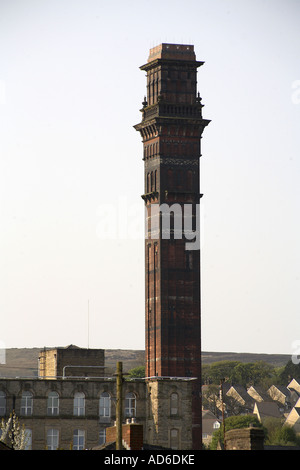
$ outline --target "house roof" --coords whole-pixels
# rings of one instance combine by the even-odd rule
[[[293,390],[297,392],[298,393],[300,393],[300,383],[299,383],[300,381],[296,380],[297,379],[292,379],[290,383],[289,383],[287,387],[289,390]]]
[[[266,390],[259,386],[252,386],[248,388],[247,392],[251,397],[255,399],[255,395],[257,395],[262,398],[261,399],[265,401],[269,401],[269,396],[266,391]]]
[[[298,401],[299,401],[300,396],[299,395],[298,391],[293,390],[295,389],[290,389],[290,402],[294,405],[296,406]]]
[[[234,391],[244,400],[246,404],[253,404],[254,400],[247,392],[247,391],[243,386],[239,385],[232,385],[226,394],[228,396],[232,396],[232,392],[234,392]]]
[[[300,396],[294,405],[296,407],[300,407]]]
[[[256,402],[254,410],[256,409],[261,419],[267,417],[276,417],[280,418],[281,416],[277,404],[274,402]]]
[[[247,395],[246,390],[242,385],[236,384],[238,385],[232,385],[228,391],[227,393],[232,390],[235,390],[241,397],[245,397]]]
[[[280,385],[273,385],[269,388],[268,392],[272,389],[276,389],[286,396],[289,396],[289,391],[287,387]]]
[[[292,409],[294,409],[296,413],[300,416],[300,407],[295,407]]]
[[[217,420],[217,417],[209,410],[203,410],[202,413],[202,419],[204,420],[208,419],[212,419]]]
[[[220,423],[220,420],[209,410],[203,410],[202,413],[202,431],[203,433],[212,434],[214,430],[215,430],[214,425],[216,422]]]
[[[223,394],[226,394],[232,386],[232,384],[228,382],[226,382],[222,384]]]
[[[221,421],[216,418],[214,419],[206,419],[202,421],[202,431],[203,433],[212,434],[217,428],[214,427],[214,426],[216,422],[221,424]]]
[[[300,408],[298,407],[293,407],[289,414],[288,415],[285,422],[287,424],[295,424],[296,421],[297,423],[300,417]]]

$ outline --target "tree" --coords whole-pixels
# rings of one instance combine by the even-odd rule
[[[256,416],[250,414],[248,415],[232,416],[225,419],[225,432],[231,429],[237,429],[246,428],[252,425],[261,428],[263,427]],[[223,445],[224,443],[224,427],[223,422],[219,429],[214,432],[212,437],[212,441],[210,445],[210,450],[216,450],[219,442]]]
[[[300,439],[292,428],[282,424],[281,418],[264,418],[263,424],[265,431],[266,438],[265,443],[268,445],[279,445],[283,446],[290,445],[300,445]]]
[[[219,411],[218,406],[220,400],[219,399],[220,387],[216,385],[212,384],[213,385],[208,385],[205,387],[203,387],[202,394],[202,403],[204,408],[209,410],[216,415],[217,415]]]
[[[281,429],[282,425],[282,418],[266,417],[263,421],[263,425],[265,432],[265,443],[268,445],[273,443],[274,439],[274,437],[279,429]]]
[[[252,382],[253,378],[253,370],[252,363],[239,363],[234,367],[233,372],[233,379],[234,383],[237,383],[245,387],[246,387],[249,382]]]
[[[279,384],[278,371],[274,366],[263,361],[259,361],[246,363],[238,361],[219,361],[208,365],[204,365],[202,371],[202,384],[220,384],[221,379],[225,379],[226,382],[238,384],[248,387],[250,385],[266,384],[268,387],[275,382]]]
[[[145,376],[145,366],[138,366],[128,371],[126,378],[130,379],[133,378],[144,378]]]
[[[233,380],[237,383],[241,384],[245,387],[256,384],[260,383],[267,378],[271,378],[274,370],[274,367],[267,363],[263,361],[255,361],[257,362],[244,363],[240,363],[235,366],[233,372]]]
[[[210,373],[210,365],[208,364],[203,364],[202,367],[201,376],[202,374],[202,385],[207,385],[211,384],[212,381]]]
[[[300,444],[300,440],[297,436],[294,430],[290,427],[289,426],[283,425],[276,435],[277,439],[278,445],[284,445],[282,446],[291,445],[298,445]]]
[[[2,420],[1,427],[1,435],[0,440],[9,446],[10,446],[15,450],[24,450],[26,446],[26,431],[24,426],[20,427],[19,421],[14,411],[9,418],[6,424],[3,418]]]
[[[240,363],[237,361],[221,361],[210,364],[210,368],[208,372],[207,370],[207,377],[209,377],[210,381],[215,384],[220,384],[220,381],[224,379],[229,382],[232,381],[233,377],[233,372],[234,368]]]
[[[253,384],[256,385],[259,383],[261,383],[267,379],[275,378],[276,374],[276,370],[273,365],[268,364],[264,361],[257,361],[253,363],[252,364],[252,376]]]
[[[279,376],[281,384],[285,385],[290,382],[293,378],[297,380],[300,380],[300,363],[298,364],[294,364],[290,359],[282,371]]]

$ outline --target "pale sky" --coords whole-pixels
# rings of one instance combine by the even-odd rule
[[[0,313],[0,345],[9,348],[77,345],[82,347],[144,349],[144,254],[143,231],[143,169],[141,136],[132,128],[141,120],[140,108],[146,91],[145,73],[138,68],[147,62],[149,49],[163,42],[194,44],[197,59],[206,62],[198,71],[198,88],[202,97],[204,117],[212,121],[203,133],[201,165],[202,219],[202,345],[204,351],[221,351],[292,354],[300,337],[299,319],[300,313],[300,66],[300,2],[296,0],[135,0],[126,2],[119,0],[0,0]],[[109,209],[111,221],[104,217]]]

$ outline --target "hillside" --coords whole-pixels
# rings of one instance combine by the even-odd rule
[[[6,350],[6,364],[0,364],[0,377],[33,377],[38,375],[38,361],[39,353],[42,348],[12,348]],[[290,355],[270,354],[236,353],[230,352],[202,352],[202,360],[203,364],[209,364],[220,361],[227,360],[231,361],[250,362],[263,361],[276,367],[284,366],[290,359]],[[127,371],[133,368],[144,364],[144,350],[139,350],[106,349],[105,352],[106,374],[110,375],[115,372],[117,361],[123,361],[123,370]]]
[[[223,361],[238,361],[246,363],[252,362],[263,361],[275,367],[285,366],[291,358],[291,356],[287,354],[275,354],[253,353],[246,353],[224,352],[202,352],[202,364],[210,364],[214,362]]]

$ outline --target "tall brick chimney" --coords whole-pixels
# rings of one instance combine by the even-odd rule
[[[122,441],[123,447],[127,450],[142,450],[143,446],[143,425],[135,423],[130,422],[122,425]],[[116,426],[106,428],[106,443],[108,444],[116,441]]]
[[[202,117],[202,105],[200,96],[197,90],[197,69],[204,63],[196,60],[194,45],[170,44],[164,43],[150,50],[148,62],[139,68],[147,73],[147,95],[144,100],[142,110],[142,121],[133,127],[141,134],[143,145],[144,175],[145,192],[142,197],[145,203],[148,231],[145,242],[145,283],[146,377],[196,377],[193,393],[193,449],[200,449],[202,440],[201,419],[201,347],[200,320],[200,245],[187,248],[187,237],[183,228],[187,222],[186,209],[190,210],[190,232],[199,234],[200,175],[201,137],[205,127],[211,122]],[[169,234],[164,229],[163,220],[153,216],[156,208],[169,207]],[[181,225],[180,230],[175,229],[175,221]]]

